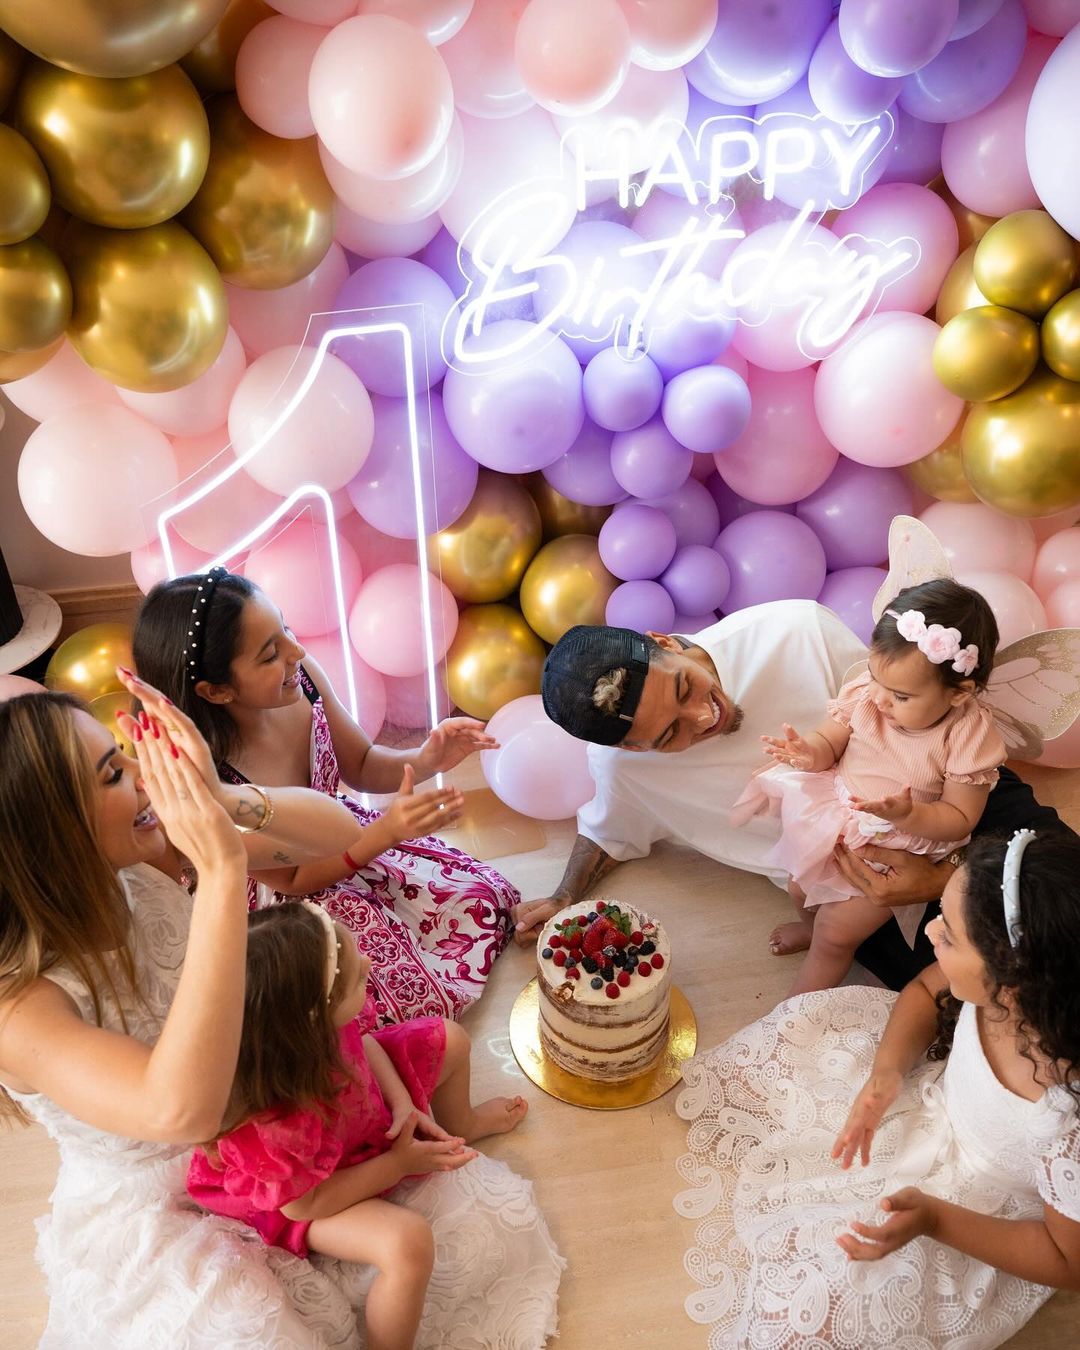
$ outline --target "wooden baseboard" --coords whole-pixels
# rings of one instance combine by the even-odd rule
[[[63,619],[61,630],[57,641],[61,641],[72,633],[95,623],[114,622],[132,625],[143,597],[135,583],[120,583],[102,586],[59,590],[50,592],[61,608]]]

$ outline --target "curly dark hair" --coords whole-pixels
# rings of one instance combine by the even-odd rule
[[[1080,929],[1080,838],[1070,832],[1039,832],[1024,851],[1020,873],[1019,942],[1014,949],[1008,940],[1003,909],[1002,877],[1008,839],[1002,836],[979,837],[969,847],[962,872],[964,924],[968,935],[985,964],[993,1006],[1007,1013],[1001,994],[1007,989],[1019,1015],[1018,1032],[1021,1053],[1035,1064],[1035,1052],[1061,1068],[1061,1083],[1080,1107]],[[944,1059],[950,1048],[961,1004],[946,990],[939,998],[938,1037],[928,1053],[931,1059]]]
[[[921,611],[928,626],[935,624],[960,630],[962,646],[974,643],[978,648],[978,664],[969,677],[953,670],[949,660],[934,667],[942,683],[951,688],[958,688],[968,679],[973,680],[977,689],[985,688],[991,672],[999,640],[999,632],[994,615],[987,601],[976,591],[949,578],[939,578],[901,591],[885,609],[902,613],[908,610]],[[875,651],[890,661],[910,650],[910,642],[898,633],[896,620],[885,611],[873,630],[870,646]]]

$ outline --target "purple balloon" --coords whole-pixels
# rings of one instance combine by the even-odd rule
[[[907,113],[898,104],[891,110],[896,123],[896,130],[882,157],[885,161],[885,168],[878,182],[908,182],[924,185],[941,173],[941,151],[944,132],[944,125],[920,120]]]
[[[691,368],[709,364],[727,348],[734,334],[737,319],[688,289],[685,282],[677,281],[661,288],[656,308],[656,317],[647,325],[647,339],[649,354],[666,380]],[[671,298],[671,305],[665,306],[666,298]]]
[[[670,633],[675,617],[675,607],[667,591],[658,582],[651,580],[632,580],[619,585],[611,594],[606,604],[605,623],[611,626],[628,628],[641,633],[649,632]]]
[[[699,615],[676,614],[669,632],[685,636],[693,636],[717,623],[718,615],[714,612],[707,612]]]
[[[911,484],[898,470],[861,465],[841,456],[829,477],[822,486],[797,504],[796,515],[811,527],[823,545],[829,568],[833,570],[878,564],[888,557],[888,532],[893,516],[912,514],[913,501]]]
[[[1003,92],[1018,70],[1024,51],[1027,34],[1026,18],[1020,0],[1005,0],[1000,9],[980,28],[968,36],[949,43],[936,58],[906,79],[899,97],[900,106],[913,115],[929,122],[947,123],[969,117],[986,107]]]
[[[834,20],[821,39],[810,62],[808,73],[809,91],[815,105],[829,119],[843,123],[857,123],[873,119],[890,107],[898,95],[902,82],[900,77],[887,78],[869,73],[856,64],[848,54],[841,40],[838,21]]]
[[[646,423],[659,408],[664,388],[663,378],[653,359],[640,353],[629,360],[613,347],[606,347],[596,353],[585,368],[583,383],[585,405],[589,415],[598,425],[613,431],[631,430]]]
[[[469,355],[504,350],[509,344],[525,343],[522,351],[468,367],[468,374],[455,368],[448,369],[443,388],[443,402],[450,428],[460,443],[477,462],[501,472],[522,473],[544,468],[571,449],[584,423],[581,367],[565,343],[550,334],[538,336],[533,325],[520,320],[504,320],[487,326],[466,344]]]
[[[788,89],[804,75],[813,52],[832,15],[831,0],[772,0],[770,4],[750,3],[721,5],[717,26],[704,49],[684,68],[688,81],[704,95],[720,103],[751,104],[771,99]]]
[[[826,562],[823,548],[810,526],[798,518],[773,510],[763,510],[736,520],[724,529],[715,546],[730,567],[731,583],[724,609],[729,613],[754,605],[782,599],[801,598],[816,599],[825,580]]]
[[[688,479],[693,462],[693,452],[680,445],[671,435],[657,416],[642,427],[615,434],[612,444],[611,465],[615,478],[625,490],[634,496],[646,499],[671,494]]]
[[[675,528],[677,545],[680,549],[689,544],[705,544],[711,546],[720,528],[719,510],[709,489],[703,483],[689,477],[686,482],[673,493],[657,498],[650,499],[644,504],[660,509],[672,522]]]
[[[697,453],[714,453],[727,448],[742,434],[750,418],[751,398],[746,382],[733,371],[723,366],[710,365],[691,369],[676,375],[667,383],[662,404],[663,421],[676,440]]]
[[[1004,0],[960,0],[958,19],[950,35],[950,42],[967,36],[984,26],[996,13]]]
[[[624,500],[628,495],[612,474],[610,456],[612,433],[586,418],[581,430],[573,445],[557,460],[543,468],[542,473],[551,486],[573,502],[592,506],[607,505]]]
[[[374,445],[356,477],[347,485],[347,492],[358,514],[385,534],[402,539],[417,539],[417,527],[407,400],[371,395],[375,418]],[[453,437],[438,392],[430,394],[430,420],[423,402],[417,407],[417,429],[426,534],[444,529],[459,517],[471,501],[477,483],[478,466]]]
[[[723,605],[730,587],[731,576],[727,562],[717,551],[705,545],[693,544],[679,550],[670,564],[660,578],[660,582],[670,595],[678,612],[692,614],[715,610]]]
[[[821,604],[833,610],[854,634],[868,646],[875,623],[871,610],[872,603],[887,575],[885,569],[873,567],[854,567],[831,572],[827,577],[818,598]]]
[[[447,368],[440,349],[441,330],[454,298],[445,281],[430,268],[409,258],[382,258],[368,263],[347,279],[335,301],[335,311],[361,310],[368,313],[342,315],[340,322],[400,323],[408,327],[412,343],[412,368],[417,391],[430,388],[441,380]],[[405,396],[407,388],[402,339],[398,331],[340,338],[330,348],[353,369],[370,392],[396,397]]]
[[[731,489],[718,473],[714,473],[706,481],[705,485],[717,508],[719,530],[723,529],[733,521],[747,515],[766,509],[795,515],[795,504],[772,505],[767,508],[760,504],[749,501]]]
[[[669,565],[676,552],[676,533],[674,525],[662,511],[637,503],[631,503],[610,516],[601,527],[598,540],[600,558],[608,570],[621,580],[629,581],[655,578]]]
[[[854,62],[870,73],[885,77],[906,76],[932,61],[945,45],[957,21],[959,10],[958,0],[844,0],[839,13],[839,31],[844,47]]]
[[[469,253],[460,247],[457,240],[443,227],[418,255],[419,261],[433,270],[446,282],[455,298],[463,296],[469,283],[479,279],[479,273]],[[485,310],[484,321],[489,322],[512,318],[532,321],[533,307],[531,293],[511,299],[500,301]],[[522,273],[517,280],[528,281],[532,273]]]

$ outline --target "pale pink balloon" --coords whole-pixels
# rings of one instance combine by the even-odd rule
[[[326,27],[337,24],[354,14],[356,10],[356,0],[266,0],[271,8],[286,16]]]
[[[236,92],[241,108],[256,125],[273,135],[287,139],[297,139],[314,135],[315,129],[308,103],[308,88],[311,66],[318,48],[327,35],[328,28],[279,14],[256,24],[244,39],[237,54],[235,69]]]
[[[367,577],[356,598],[349,617],[349,631],[354,648],[375,669],[392,676],[418,675],[426,669],[428,660],[422,617],[420,568],[404,564],[392,564]],[[429,574],[434,660],[442,660],[457,629],[458,611],[453,595],[438,578]]]
[[[331,494],[331,500],[335,519],[340,522],[350,516],[354,510],[352,503],[345,489],[339,489]]]
[[[281,503],[281,498],[265,489],[235,464],[226,427],[222,426],[215,431],[198,437],[179,437],[172,440],[180,481],[169,503],[179,505],[212,481],[231,471],[211,492],[170,518],[171,527],[189,544],[213,557],[223,555],[234,559],[236,543],[270,516]]]
[[[749,363],[745,357],[730,345],[727,350],[715,359],[712,364],[722,366],[731,370],[738,375],[745,381],[748,379]]]
[[[1048,593],[1044,600],[1048,625],[1052,627],[1073,627],[1080,628],[1080,577],[1074,576]]]
[[[1080,520],[1080,510],[1074,507],[1050,516],[1033,518],[1029,518],[1029,523],[1033,528],[1037,542],[1041,543],[1063,529],[1073,526]]]
[[[476,0],[471,15],[459,34],[446,43],[441,51],[451,75],[456,103],[459,109],[473,116],[485,118],[512,117],[533,105],[515,60],[515,37],[519,21],[530,0]]]
[[[1064,36],[1080,23],[1080,0],[1022,0],[1024,10],[1030,27],[1039,33],[1060,37]]]
[[[718,472],[731,489],[746,499],[763,505],[781,505],[800,500],[821,487],[835,467],[839,454],[819,427],[814,405],[815,372],[809,369],[782,372],[751,368],[748,377],[751,400],[750,419],[742,435],[728,448],[713,455]]]
[[[1064,769],[1072,769],[1080,767],[1080,718],[1058,737],[1047,743],[1042,755],[1035,761],[1039,765]]]
[[[387,694],[384,678],[353,652],[347,638],[343,644],[341,631],[334,629],[324,635],[303,637],[302,643],[306,651],[323,669],[335,694],[345,706],[349,707],[348,686],[345,663],[347,658],[351,665],[357,704],[357,722],[373,742],[378,736],[386,719]]]
[[[145,595],[158,583],[173,576],[180,576],[202,571],[211,559],[211,555],[190,545],[173,528],[169,532],[173,561],[173,570],[167,567],[161,541],[156,536],[139,549],[132,551],[130,561],[133,577],[141,592]]]
[[[670,70],[686,65],[705,47],[715,28],[717,20],[717,0],[618,0],[630,26],[632,46],[631,58],[635,65],[652,70]]]
[[[933,307],[945,277],[958,254],[958,228],[952,213],[942,197],[928,188],[912,183],[897,182],[873,186],[851,207],[839,213],[830,228],[836,237],[857,236],[848,243],[859,254],[868,251],[859,238],[889,244],[906,236],[915,240],[919,256],[915,267],[886,286],[877,305],[877,312],[903,310],[920,315]]]
[[[126,407],[104,403],[76,405],[44,420],[27,439],[18,464],[18,488],[26,514],[44,537],[73,553],[102,557],[136,550],[151,538],[156,524],[152,504],[174,490],[178,477],[175,457],[167,436]]]
[[[577,0],[532,0],[519,22],[515,39],[515,57],[527,90],[541,106],[565,115],[587,115],[604,106],[620,87],[629,69],[631,44],[630,27],[616,0],[591,0],[584,6]]]
[[[945,388],[936,377],[932,362],[933,346],[940,329],[933,321],[920,315],[887,312],[864,321],[841,348],[821,363],[816,378],[815,403],[821,428],[838,450],[855,461],[877,467],[895,467],[923,457],[942,443],[956,425],[965,406],[962,400]]]
[[[510,808],[533,819],[553,820],[570,818],[595,795],[595,786],[589,772],[586,743],[571,736],[543,715],[518,732],[498,749],[481,752],[481,767],[491,790]]]
[[[334,567],[328,526],[305,512],[283,527],[279,521],[267,540],[254,548],[244,565],[244,574],[270,597],[281,609],[287,622],[302,640],[334,631],[339,625]],[[354,550],[338,535],[340,576],[346,614],[362,583],[362,572]]]
[[[21,676],[12,674],[0,674],[0,702],[19,697],[26,694],[46,692],[45,686]]]
[[[359,0],[356,12],[360,14],[384,14],[400,19],[419,29],[433,46],[439,46],[452,38],[463,28],[473,9],[474,0]]]
[[[117,388],[117,393],[124,404],[169,435],[198,436],[214,430],[226,420],[231,401],[246,367],[244,348],[234,329],[229,327],[220,352],[210,367],[193,382],[176,390],[162,393],[146,393]]]
[[[1002,571],[959,571],[956,579],[977,591],[984,597],[994,613],[999,629],[999,651],[1021,638],[1046,629],[1048,625],[1046,612],[1040,600],[1031,587],[1017,577]]]
[[[274,290],[258,290],[226,285],[231,325],[237,333],[250,357],[256,357],[284,345],[298,345],[303,342],[312,315],[329,311],[348,274],[348,263],[341,243],[332,242],[325,256],[307,276],[285,287]]]
[[[43,366],[31,374],[3,385],[3,392],[13,405],[28,416],[39,422],[79,404],[98,403],[119,404],[120,398],[115,387],[86,365],[66,339],[54,356]]]
[[[414,174],[391,181],[358,174],[336,161],[324,145],[319,147],[321,161],[328,180],[335,193],[350,211],[368,220],[394,224],[419,222],[439,210],[457,183],[464,161],[464,135],[459,118],[455,114],[449,137],[430,163]]]
[[[344,486],[356,475],[370,450],[374,433],[374,417],[370,397],[358,377],[342,360],[328,353],[319,354],[309,348],[281,347],[258,358],[242,377],[229,407],[228,422],[233,449],[238,459],[255,450],[244,466],[252,479],[284,497],[305,482],[314,482],[332,492]],[[310,387],[300,396],[302,385],[319,358]],[[273,430],[274,423],[291,407],[280,429]]]
[[[433,726],[427,672],[418,675],[405,677],[384,676],[387,695],[387,721],[395,726],[407,729],[429,729]],[[437,717],[433,721],[440,721],[450,715],[452,706],[445,684],[442,666],[436,676]]]
[[[1028,583],[1031,579],[1036,557],[1036,543],[1030,523],[1022,518],[1006,515],[982,503],[956,503],[936,501],[920,513],[920,518],[939,540],[955,571],[968,570],[1007,572]]]
[[[442,58],[419,31],[399,19],[380,15],[358,15],[335,26],[318,48],[311,67],[308,92],[311,113],[317,133],[335,159],[357,173],[393,180],[417,172],[433,159],[449,135],[454,105],[451,78]]]
[[[601,109],[582,117],[558,116],[554,118],[556,128],[574,154],[590,168],[610,166],[612,145],[617,145],[618,162],[624,162],[631,173],[646,169],[654,162],[662,162],[671,147],[678,139],[689,108],[689,86],[682,70],[651,71],[632,66],[620,87]]]
[[[339,534],[348,541],[356,553],[365,577],[391,564],[401,563],[416,566],[420,560],[416,539],[404,539],[388,536],[377,530],[355,511],[349,498],[349,512],[340,519]]]
[[[534,724],[537,720],[545,716],[542,697],[538,694],[516,698],[503,705],[492,715],[487,724],[488,734],[504,745],[519,731]]]
[[[370,259],[411,255],[417,252],[433,239],[443,225],[438,212],[413,223],[388,223],[371,220],[351,211],[339,201],[335,214],[335,239],[346,249],[362,258]]]
[[[1028,107],[1036,81],[1057,43],[1053,38],[1032,35],[1029,39],[1020,67],[1005,91],[987,107],[967,118],[946,125],[942,145],[942,172],[951,191],[968,209],[997,218],[1021,209],[1040,208],[1041,204],[1028,174],[1025,147],[1025,130]]]
[[[1035,560],[1031,583],[1037,594],[1046,602],[1051,593],[1064,583],[1080,579],[1080,527],[1073,526],[1056,533],[1040,545]]]

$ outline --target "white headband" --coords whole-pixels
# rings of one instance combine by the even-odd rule
[[[1021,937],[1019,884],[1022,856],[1029,843],[1036,837],[1036,832],[1028,829],[1016,830],[1009,842],[1003,866],[1002,887],[1004,916],[1007,935],[1012,948],[1016,948]]]
[[[303,900],[298,903],[318,918],[326,933],[327,945],[325,964],[325,996],[328,1003],[330,1000],[334,984],[340,971],[339,958],[341,943],[333,920],[327,912],[309,900]]]

